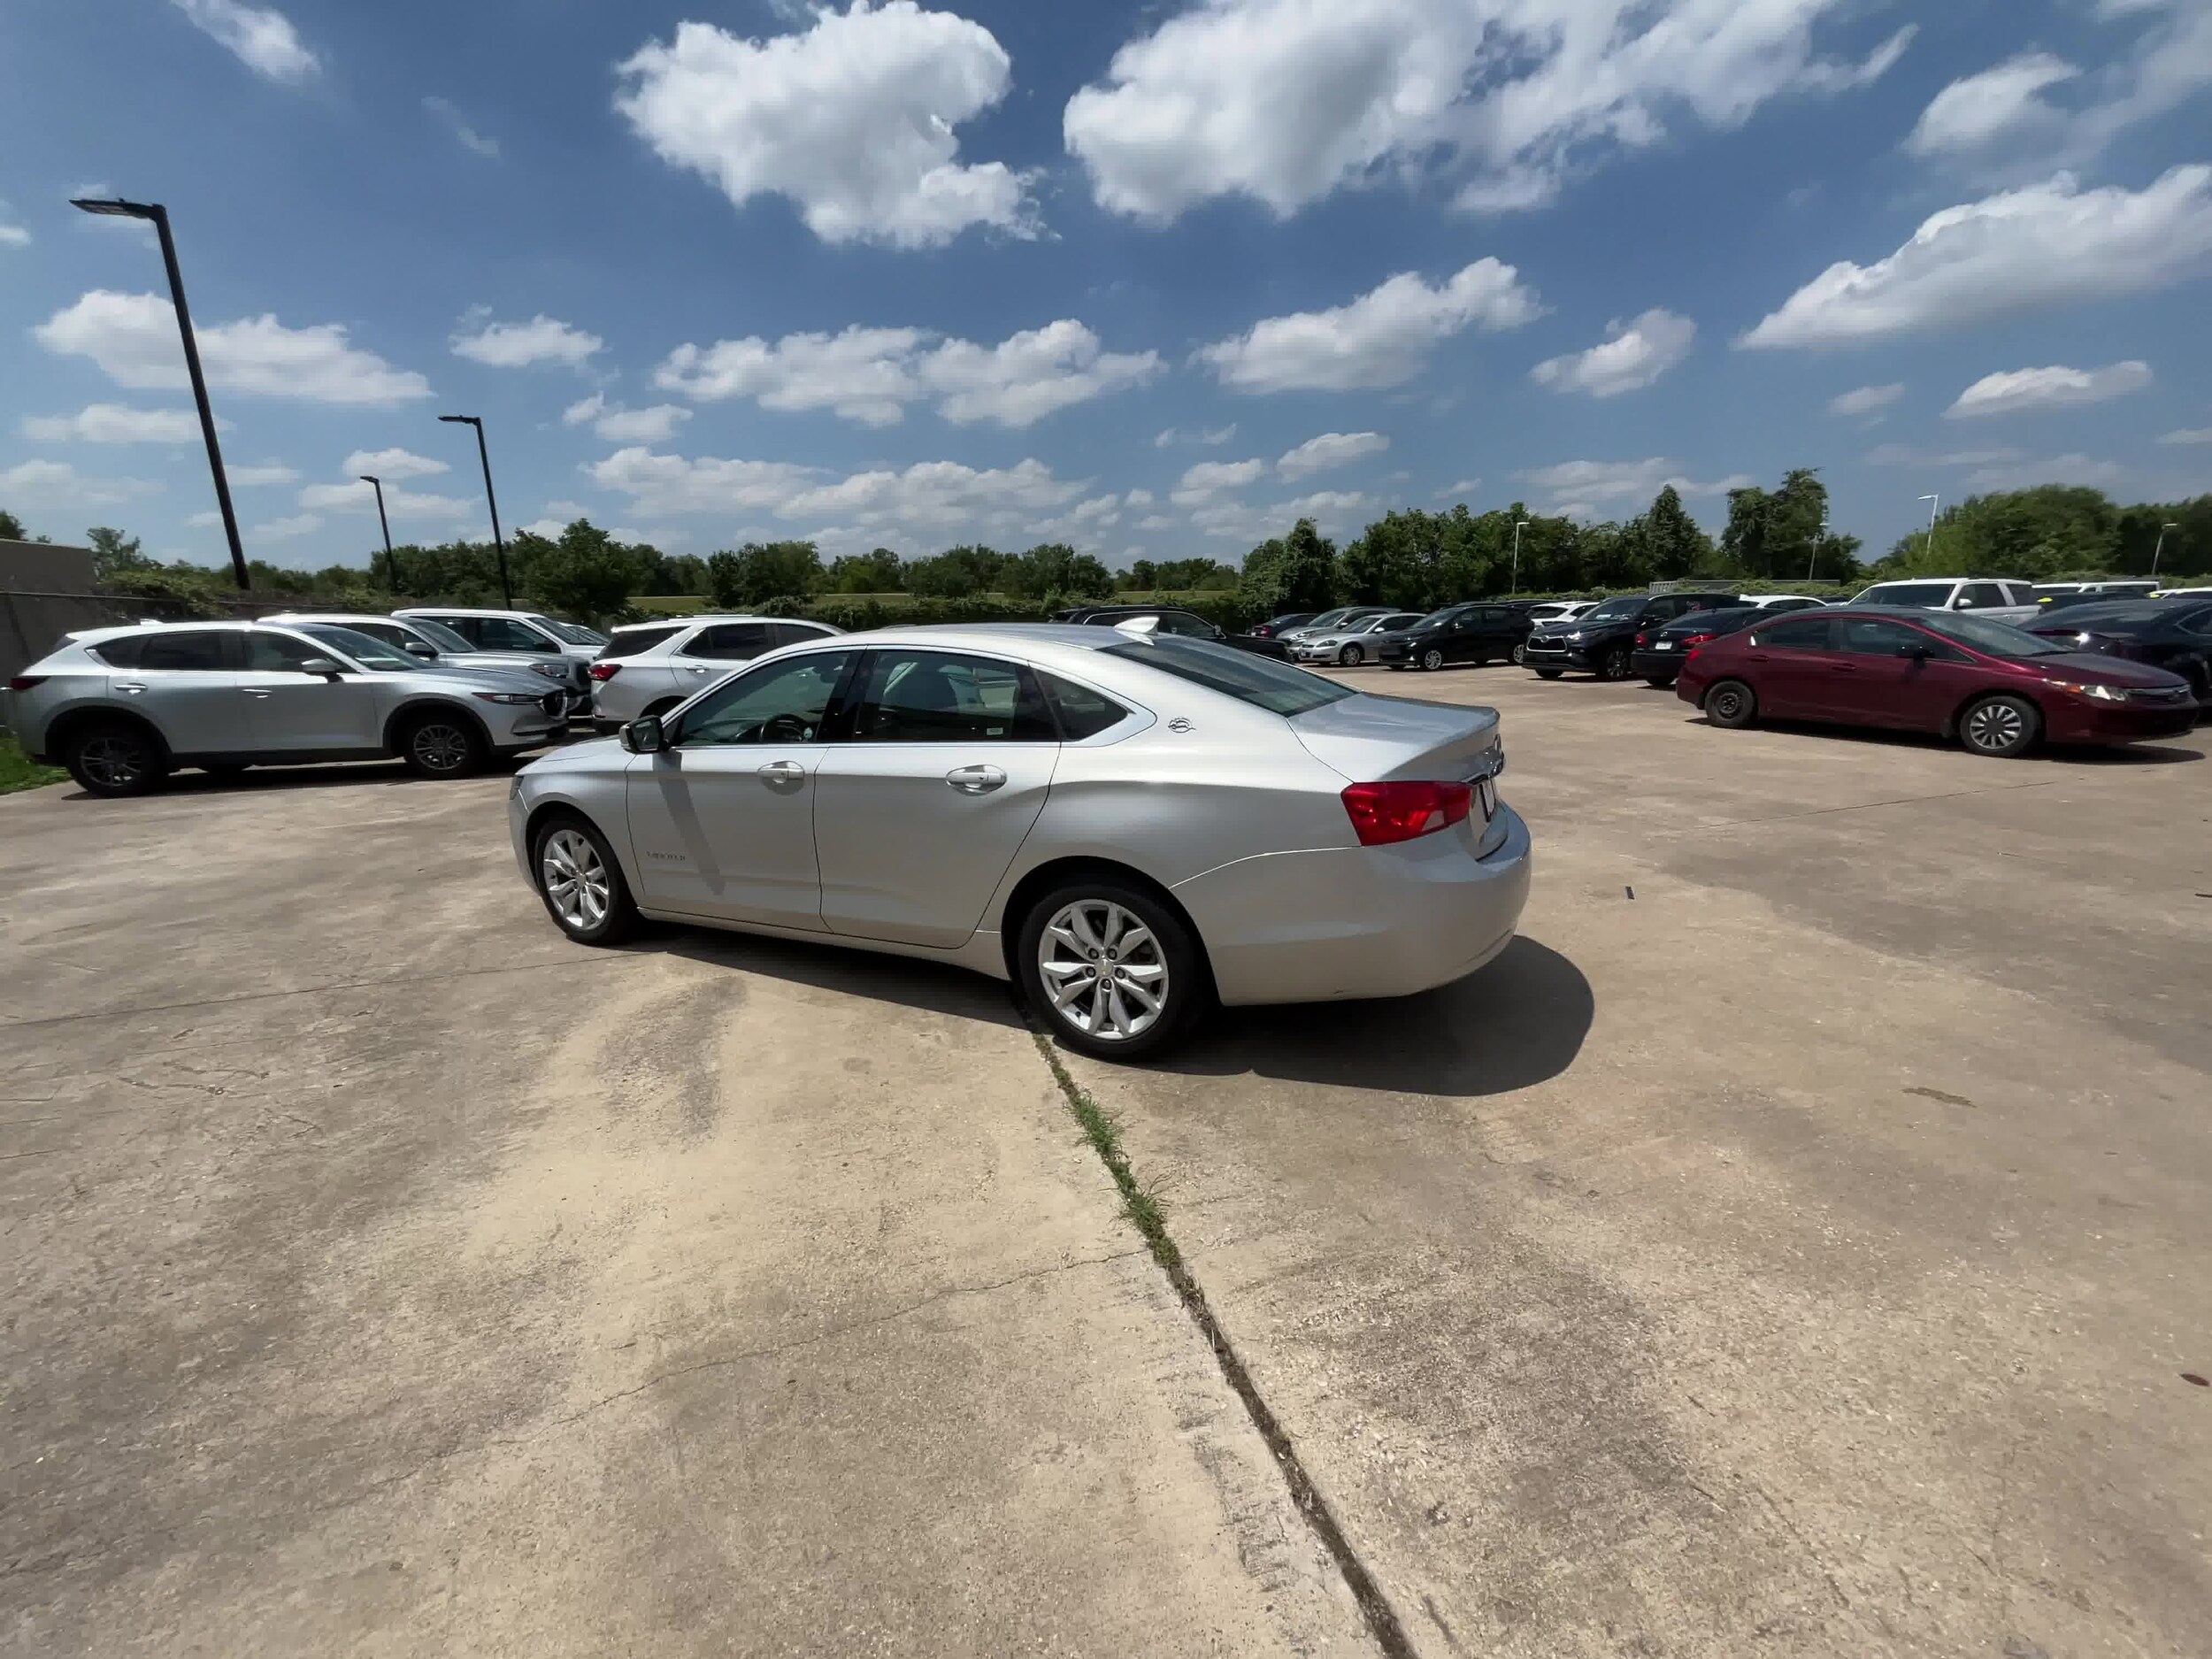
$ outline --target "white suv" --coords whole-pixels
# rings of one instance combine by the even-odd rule
[[[1875,584],[1851,598],[1849,605],[1892,606],[1912,609],[1969,611],[2003,622],[2018,624],[2032,619],[2041,611],[2032,585],[2024,580],[1939,577],[1902,580]]]
[[[830,625],[795,619],[740,615],[705,615],[619,627],[589,670],[594,729],[609,733],[647,713],[664,713],[757,656],[789,644],[818,640],[842,632]]]
[[[580,625],[560,621],[538,612],[470,607],[413,607],[393,611],[392,615],[402,619],[426,618],[438,622],[466,640],[477,652],[517,653],[563,666],[562,682],[569,693],[571,716],[580,715],[589,705],[588,666],[607,643],[606,636]]]

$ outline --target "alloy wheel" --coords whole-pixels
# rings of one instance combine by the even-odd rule
[[[119,790],[129,789],[143,780],[146,774],[148,756],[143,744],[124,733],[104,733],[94,737],[78,751],[85,772],[102,787]]]
[[[1081,899],[1063,906],[1048,919],[1037,946],[1039,971],[1055,1014],[1076,1030],[1099,1041],[1121,1041],[1138,1037],[1155,1026],[1167,1012],[1171,991],[1169,968],[1159,941],[1138,916],[1119,903],[1105,899]]]
[[[1356,644],[1344,646],[1340,652],[1339,659],[1340,664],[1347,667],[1360,665],[1363,661],[1364,653],[1363,648]]]
[[[1444,656],[1440,649],[1432,647],[1424,652],[1421,660],[1422,666],[1425,670],[1432,672],[1440,670],[1444,663]]]
[[[425,769],[435,772],[451,772],[465,767],[472,749],[468,734],[449,721],[433,720],[418,726],[410,741],[411,752]]]
[[[1993,700],[1978,704],[1967,717],[1963,733],[1970,746],[1985,752],[2000,752],[2016,745],[2024,734],[2027,723],[2018,709],[2008,703]]]
[[[588,931],[597,927],[606,919],[612,897],[608,871],[595,843],[578,829],[563,827],[547,837],[541,852],[541,872],[547,896],[562,923],[572,930]]]

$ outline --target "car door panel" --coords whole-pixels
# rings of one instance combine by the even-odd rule
[[[143,717],[157,728],[173,756],[239,753],[252,747],[250,726],[238,687],[240,655],[235,631],[179,630],[151,636],[140,644],[136,661],[108,675],[109,696],[117,705]]]
[[[1826,622],[1792,618],[1753,628],[1745,642],[1744,659],[1763,714],[1782,718],[1827,718],[1836,695],[1830,664],[1836,653],[1827,648],[1831,631]]]
[[[1017,665],[964,653],[886,649],[871,652],[855,693],[851,728],[822,761],[816,799],[815,839],[820,869],[823,924],[833,932],[887,941],[951,949],[973,935],[988,902],[1042,810],[1060,749],[1033,677]]]
[[[249,671],[238,676],[255,749],[273,752],[320,752],[380,749],[382,743],[375,676],[354,672],[334,679],[292,672]]]
[[[1839,718],[1870,725],[1937,731],[1984,677],[1945,642],[1903,623],[1877,618],[1842,618],[1838,624],[1838,662],[1849,665],[1837,672],[1834,696]],[[1905,647],[1916,647],[1929,654],[1919,658],[1899,654]]]

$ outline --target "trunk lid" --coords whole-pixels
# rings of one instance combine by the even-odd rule
[[[1290,718],[1288,723],[1308,752],[1351,782],[1379,782],[1400,780],[1466,781],[1502,766],[1498,714],[1495,710],[1359,694]]]

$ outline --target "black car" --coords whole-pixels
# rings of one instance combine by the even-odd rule
[[[1289,651],[1279,639],[1228,633],[1194,611],[1171,607],[1130,605],[1094,605],[1072,608],[1053,614],[1052,621],[1111,627],[1133,618],[1157,618],[1156,633],[1209,641],[1279,660],[1289,660]]]
[[[1601,680],[1621,680],[1632,674],[1636,634],[1652,631],[1694,611],[1740,606],[1741,595],[1727,589],[1622,596],[1607,600],[1574,619],[1539,625],[1524,645],[1522,660],[1542,679],[1554,680],[1571,669],[1594,672]]]
[[[2166,669],[2188,680],[2201,709],[2212,709],[2212,595],[2186,595],[2163,600],[2131,600],[2062,607],[2025,625],[2030,632],[2072,650],[2115,656]]]
[[[1408,628],[1374,635],[1376,659],[1393,669],[1437,670],[1452,662],[1481,665],[1494,660],[1510,660],[1535,626],[1524,609],[1506,602],[1474,602],[1438,610]]]
[[[1760,618],[1775,617],[1779,610],[1745,606],[1698,611],[1655,630],[1646,630],[1636,634],[1631,672],[1642,677],[1655,687],[1672,687],[1691,649],[1706,641],[1751,626]]]
[[[1286,613],[1270,618],[1254,626],[1251,632],[1254,637],[1263,639],[1279,638],[1283,634],[1311,621],[1318,613]]]

